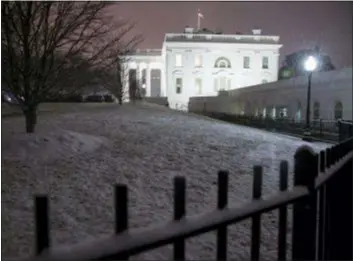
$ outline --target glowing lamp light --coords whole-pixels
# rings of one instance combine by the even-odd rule
[[[146,84],[142,84],[142,88],[145,89],[146,88]]]
[[[304,65],[305,70],[310,72],[314,71],[317,67],[317,61],[315,57],[313,56],[309,56],[305,62]]]

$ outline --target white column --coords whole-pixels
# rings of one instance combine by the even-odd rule
[[[141,68],[140,63],[138,63],[136,69],[136,81],[138,87],[140,83],[141,72]]]
[[[129,100],[129,69],[130,69],[128,65],[127,63],[123,71],[123,95],[123,102],[128,102]]]
[[[146,71],[146,97],[150,97],[151,95],[151,69],[149,64],[147,64]]]

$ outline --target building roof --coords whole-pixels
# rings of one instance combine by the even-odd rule
[[[279,36],[252,35],[237,35],[215,34],[197,34],[185,33],[183,34],[166,34],[165,42],[198,42],[221,43],[235,43],[256,44],[279,44]]]
[[[160,56],[162,52],[161,49],[136,49],[136,51],[129,53],[129,55],[142,56]]]

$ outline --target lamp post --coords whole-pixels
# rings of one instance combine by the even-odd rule
[[[311,85],[312,75],[313,71],[317,68],[317,61],[315,57],[313,56],[309,56],[306,60],[304,64],[304,67],[307,72],[309,72],[308,79],[307,98],[306,117],[306,125],[303,140],[310,141],[311,141],[310,122],[310,115],[311,95]]]

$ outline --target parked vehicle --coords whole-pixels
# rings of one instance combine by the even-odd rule
[[[18,105],[19,103],[19,102],[15,95],[13,94],[9,91],[2,90],[2,102],[4,102],[11,105]]]

